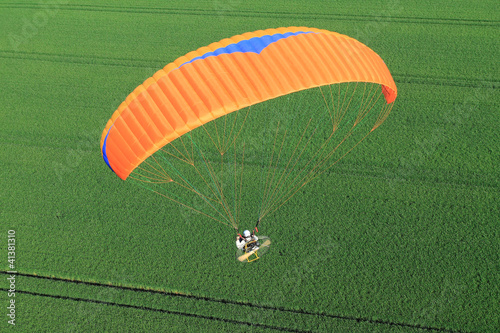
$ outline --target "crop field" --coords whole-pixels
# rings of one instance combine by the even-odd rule
[[[244,1],[240,0],[178,1],[21,1],[0,2],[0,318],[0,331],[39,332],[499,332],[500,323],[500,96],[500,14],[497,1],[379,1]],[[391,72],[398,89],[398,97],[386,121],[329,170],[307,184],[277,210],[271,210],[259,226],[259,233],[273,239],[268,253],[255,262],[242,264],[235,259],[235,229],[128,181],[122,181],[105,165],[99,145],[103,129],[115,110],[135,88],[167,64],[195,49],[244,32],[291,26],[325,29],[355,38],[379,54]],[[261,148],[252,137],[262,138],[259,128],[271,122],[266,114],[279,109],[285,98],[260,105],[240,135],[250,144],[237,174],[250,186],[240,197],[240,231],[253,228],[258,214],[251,203],[261,201],[259,183],[250,181],[262,177],[260,160],[250,154]],[[299,101],[301,110],[314,103],[306,91]],[[194,200],[190,205],[202,211],[203,202]]]

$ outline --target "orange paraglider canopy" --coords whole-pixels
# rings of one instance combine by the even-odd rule
[[[367,82],[380,84],[387,104],[395,101],[397,94],[396,85],[386,65],[376,53],[363,44],[347,36],[325,30],[301,27],[262,30],[232,37],[199,49],[179,58],[156,73],[133,91],[114,113],[104,129],[101,140],[101,151],[108,166],[122,179],[126,179],[137,166],[163,146],[201,125],[239,109],[297,91],[332,84],[347,82]]]

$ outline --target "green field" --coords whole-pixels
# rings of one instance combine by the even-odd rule
[[[500,325],[500,181],[499,14],[497,1],[472,2],[418,1],[252,1],[230,0],[196,1],[81,1],[48,2],[24,1],[0,3],[0,161],[0,306],[1,330],[12,329],[21,332],[388,332],[498,332]],[[235,261],[234,230],[116,177],[103,162],[99,146],[102,130],[114,111],[132,90],[163,66],[190,51],[227,37],[250,31],[285,26],[306,26],[330,30],[354,37],[378,53],[388,66],[398,87],[398,98],[386,122],[325,175],[307,185],[285,205],[262,222],[259,230],[273,239],[272,249],[260,260],[247,265]],[[15,298],[9,296],[8,230],[16,230]],[[15,299],[15,327],[8,323],[9,300]],[[257,174],[259,169],[248,162],[246,174]]]

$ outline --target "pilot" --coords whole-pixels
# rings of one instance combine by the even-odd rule
[[[252,234],[249,230],[245,230],[242,235],[238,234],[236,237],[236,245],[238,249],[245,249],[245,245],[248,244],[246,248],[246,252],[251,252],[249,251],[257,250],[259,245],[260,245],[258,242],[258,238],[255,234],[255,230]]]

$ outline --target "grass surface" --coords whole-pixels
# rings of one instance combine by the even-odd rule
[[[451,9],[446,3],[383,1],[360,3],[341,1],[334,4],[315,2],[224,1],[140,2],[68,2],[47,8],[32,1],[0,4],[0,81],[2,88],[0,99],[0,217],[3,255],[2,270],[7,271],[5,247],[8,229],[16,229],[16,269],[20,274],[16,281],[16,328],[20,331],[223,331],[416,332],[495,332],[500,325],[498,261],[499,257],[499,107],[498,30],[500,21],[496,1],[459,2]],[[387,121],[324,177],[310,184],[260,227],[274,242],[267,256],[251,265],[240,265],[234,258],[233,231],[115,177],[102,160],[98,145],[103,127],[121,101],[138,85],[163,65],[198,47],[246,31],[290,25],[323,28],[349,35],[368,45],[385,60],[398,86],[398,101]],[[7,306],[7,279],[1,278],[0,304]],[[5,314],[1,327],[9,326]]]

